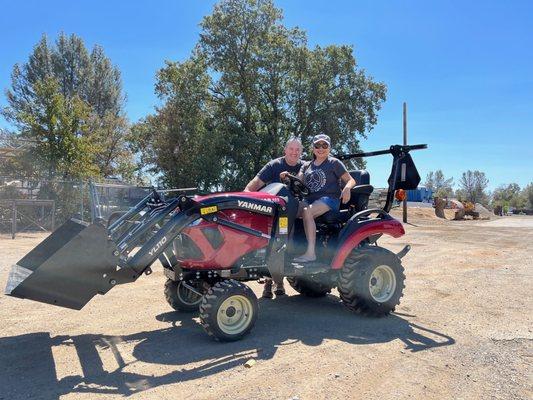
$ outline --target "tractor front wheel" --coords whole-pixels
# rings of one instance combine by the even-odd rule
[[[399,258],[393,253],[386,249],[376,246],[364,246],[353,250],[346,260],[339,278],[338,290],[342,301],[349,310],[372,316],[382,316],[391,313],[399,303],[403,293],[405,277],[403,267]]]
[[[167,301],[171,307],[178,311],[187,312],[193,312],[198,311],[201,302],[204,289],[202,282],[182,281],[175,281],[168,279],[165,284],[164,293]]]
[[[217,340],[222,341],[235,341],[240,339],[251,331],[257,318],[258,307],[257,302],[257,298],[251,289],[244,284],[234,280],[226,280],[218,282],[210,288],[203,298],[200,307],[200,321],[203,327],[208,334]]]

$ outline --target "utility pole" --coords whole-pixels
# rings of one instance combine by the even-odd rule
[[[407,105],[405,101],[403,104],[403,145],[407,145]],[[407,224],[407,195],[406,197],[403,201],[403,222]]]

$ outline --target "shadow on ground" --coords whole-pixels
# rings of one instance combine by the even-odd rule
[[[260,315],[252,333],[241,341],[230,343],[216,343],[204,333],[194,315],[169,312],[157,316],[158,321],[167,322],[169,326],[163,329],[141,332],[126,336],[112,336],[101,334],[87,334],[75,336],[50,336],[48,332],[33,333],[0,339],[0,399],[33,398],[53,399],[68,393],[89,393],[130,395],[158,386],[202,378],[242,365],[248,357],[252,357],[263,360],[272,358],[279,347],[299,342],[309,346],[318,346],[325,340],[333,339],[356,345],[390,342],[399,338],[405,345],[405,349],[415,352],[455,344],[454,339],[444,334],[412,323],[398,315],[393,315],[383,318],[368,318],[349,313],[340,305],[337,297],[331,296],[320,299],[309,299],[298,295],[269,301],[260,300]],[[83,374],[64,377],[58,380],[52,350],[54,346],[73,346],[77,353]],[[175,367],[172,372],[159,376],[139,374],[131,371],[137,369],[132,364],[139,362],[150,363]],[[110,372],[105,370],[98,351],[111,351],[119,367]],[[133,362],[125,362],[119,348],[133,346]],[[353,348],[353,356],[357,358],[357,349]]]

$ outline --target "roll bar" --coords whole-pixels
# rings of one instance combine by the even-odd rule
[[[338,159],[343,161],[355,158],[362,158],[381,155],[388,154],[396,155],[405,154],[412,150],[418,150],[427,149],[427,144],[418,144],[416,145],[392,145],[389,149],[369,152],[356,153],[346,154],[336,156]]]
[[[389,187],[388,187],[386,203],[382,210],[389,212],[392,206],[394,195],[396,189],[416,189],[420,181],[420,177],[409,152],[413,150],[420,150],[427,149],[427,144],[418,144],[414,145],[392,145],[389,149],[369,152],[355,153],[340,155],[337,156],[338,159],[343,161],[355,158],[361,158],[389,154],[393,154],[393,162],[391,172],[388,181]]]

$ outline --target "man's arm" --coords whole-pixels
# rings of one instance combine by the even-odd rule
[[[245,192],[256,191],[260,189],[265,186],[266,182],[271,182],[273,179],[272,175],[273,169],[273,160],[263,166],[263,167],[259,172],[246,186],[244,190]]]
[[[253,192],[257,191],[265,185],[265,183],[257,176],[256,176],[247,184],[244,190],[246,192]]]

